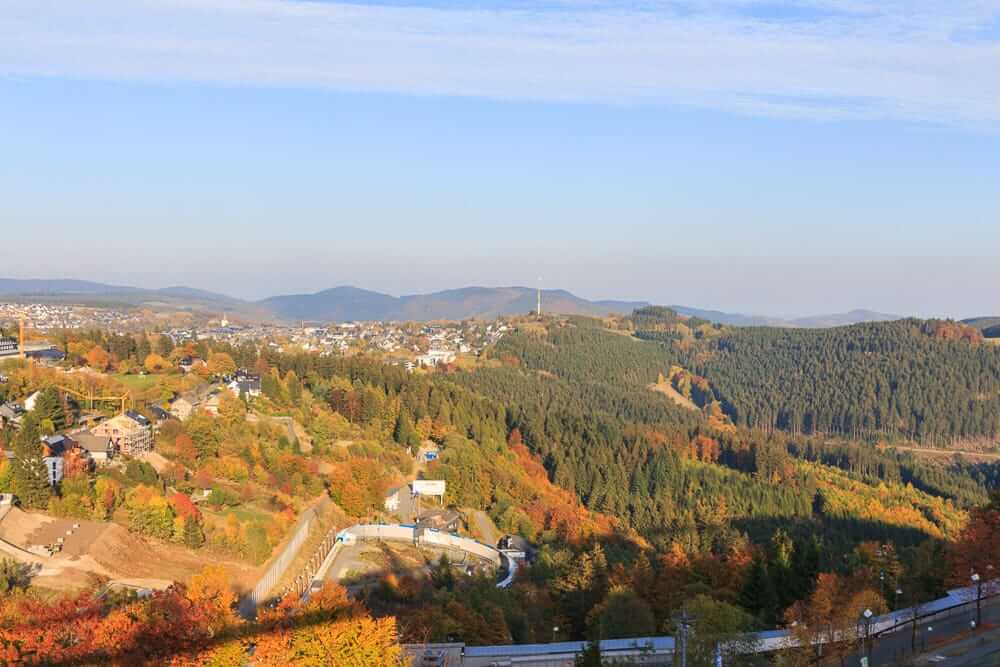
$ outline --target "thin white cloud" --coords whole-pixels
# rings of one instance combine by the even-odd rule
[[[554,101],[581,101],[620,104],[655,103],[680,104],[749,114],[815,118],[886,118],[995,126],[1000,120],[1000,2],[980,0],[799,0],[763,5],[747,0],[649,0],[621,10],[622,4],[566,0],[538,9],[467,9],[258,0],[0,0],[0,74],[150,81],[187,81]]]

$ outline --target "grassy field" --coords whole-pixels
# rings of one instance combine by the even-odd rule
[[[157,381],[156,375],[149,375],[113,374],[109,376],[124,385],[129,389],[137,391],[143,391],[148,389],[155,385]]]
[[[208,510],[203,505],[203,512],[212,515],[220,521],[224,522],[229,513],[235,514],[241,521],[245,521],[253,522],[258,521],[267,522],[273,515],[273,514],[252,506],[246,505],[239,505],[234,507],[221,509],[220,511]]]

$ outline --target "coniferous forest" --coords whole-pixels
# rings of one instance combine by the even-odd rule
[[[908,601],[931,600],[967,575],[968,563],[1000,537],[999,462],[967,454],[926,457],[914,446],[956,442],[995,443],[998,353],[959,324],[907,321],[824,330],[736,329],[680,317],[668,309],[649,307],[631,318],[523,317],[473,364],[412,372],[367,355],[335,356],[198,340],[183,351],[221,368],[253,368],[263,376],[255,409],[296,419],[313,439],[310,453],[281,440],[273,447],[249,438],[228,401],[219,419],[201,415],[162,431],[157,446],[163,455],[223,474],[222,465],[260,469],[288,494],[326,493],[355,522],[379,513],[387,487],[411,473],[413,452],[429,439],[441,449],[424,474],[447,481],[449,504],[463,511],[483,510],[502,532],[526,538],[534,555],[510,589],[500,591],[489,577],[454,578],[447,564],[438,564],[428,579],[390,578],[358,595],[358,603],[378,619],[394,618],[402,641],[457,641],[480,644],[671,634],[680,608],[721,622],[702,636],[706,642],[773,627],[835,627],[860,605],[881,611],[901,604],[885,591],[905,590]],[[76,334],[66,349],[88,350],[87,357],[133,358],[150,340],[93,333]],[[25,366],[11,372],[10,390],[25,393],[39,378]],[[153,483],[175,486],[192,480],[162,480],[150,470]],[[709,664],[708,652],[691,664]],[[72,500],[67,486],[59,503]]]

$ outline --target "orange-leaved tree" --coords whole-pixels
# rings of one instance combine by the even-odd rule
[[[989,503],[972,511],[966,525],[954,543],[950,545],[948,553],[950,569],[950,582],[960,586],[968,586],[972,575],[977,573],[982,581],[989,585],[1000,575],[1000,489],[992,493]]]

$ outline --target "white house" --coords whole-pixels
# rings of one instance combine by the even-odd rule
[[[29,412],[34,410],[38,399],[42,393],[39,391],[37,391],[32,394],[25,400],[23,405],[25,410]]]
[[[425,354],[418,357],[416,361],[419,365],[427,367],[450,363],[455,360],[455,353],[449,350],[431,349]]]
[[[385,496],[384,503],[385,511],[394,513],[399,511],[400,504],[400,498],[402,493],[409,493],[409,486],[403,486],[390,489]]]

